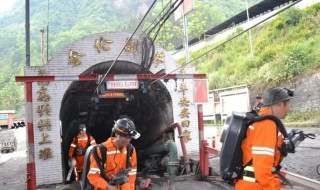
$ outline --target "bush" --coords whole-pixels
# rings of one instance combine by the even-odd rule
[[[294,26],[298,24],[300,20],[303,16],[303,12],[300,10],[296,8],[293,7],[291,8],[285,12],[284,11],[283,17],[284,19],[283,20],[285,24]]]

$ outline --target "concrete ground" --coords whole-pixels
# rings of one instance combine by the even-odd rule
[[[26,188],[26,152],[27,151],[24,150],[20,151],[16,151],[12,153],[4,154],[3,153],[0,157],[0,189],[7,190],[25,190]]]

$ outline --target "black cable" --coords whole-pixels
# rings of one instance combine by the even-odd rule
[[[118,149],[115,145],[112,140],[111,141],[113,145],[116,150],[116,153],[114,155],[113,160],[115,164],[115,167],[112,169],[106,171],[105,173],[107,173],[116,169],[118,164],[117,163],[115,160],[116,155],[118,151]]]
[[[145,57],[149,56],[147,54],[149,53],[146,51],[147,37],[144,37],[142,41],[142,46],[141,50],[142,48],[141,61],[141,66],[140,64],[141,71],[141,73],[144,67],[145,63],[145,60],[146,62]]]
[[[320,163],[317,167],[317,174],[320,175]]]
[[[304,134],[305,139],[306,138],[315,139],[316,137],[316,135],[311,133],[307,133],[309,134]]]
[[[147,28],[140,34],[139,38],[144,34],[145,34],[147,30],[151,27],[154,22],[155,24],[155,21],[159,18],[160,14],[162,14],[167,7],[171,2],[171,0],[162,10],[155,18]]]
[[[146,69],[147,68],[149,71],[151,67],[154,59],[155,51],[154,40],[152,40],[149,36],[150,43],[151,43],[150,45],[150,49],[149,49],[151,52],[151,56],[149,57],[149,61],[147,63]]]
[[[157,1],[158,0],[154,0],[152,4],[147,11],[142,19],[139,23],[137,27],[136,27],[134,31],[131,35],[130,37],[125,44],[116,58],[111,65],[107,71],[101,79],[98,84],[92,96],[94,96],[95,93],[98,92],[98,89],[101,84],[102,84],[108,73],[109,73],[113,66],[116,62],[124,50],[128,43],[132,38],[133,36],[136,32],[148,14],[154,5]]]
[[[163,25],[168,19],[176,10],[183,2],[185,0],[180,1],[180,3],[175,7],[174,8],[174,9],[167,13],[165,18],[163,22],[162,21],[154,37],[154,41],[155,41],[157,37],[159,32]]]
[[[185,0],[181,0],[177,6],[175,8],[174,5],[179,1],[177,0],[176,0],[174,4],[170,5],[170,8],[152,29],[148,32],[147,37],[144,38],[142,45],[142,56],[141,71],[145,68],[149,71],[152,65],[155,52],[154,42],[156,39],[159,33],[159,32],[164,24],[168,19],[174,12],[183,2]],[[159,22],[161,22],[157,30],[153,39],[153,41],[149,36],[153,29],[157,26]],[[149,55],[151,52],[151,56]]]
[[[155,52],[154,41],[148,36],[144,38],[144,43],[142,44],[143,46],[143,50],[145,53],[142,58],[143,66],[145,68],[148,70],[150,70],[153,60]],[[150,55],[151,52],[151,57]]]
[[[273,14],[257,23],[247,29],[232,37],[226,41],[218,45],[204,53],[203,54],[188,62],[175,69],[167,74],[166,74],[161,77],[160,77],[152,82],[151,84],[160,80],[166,76],[182,68],[191,63],[207,54],[216,49],[231,41],[236,38],[248,31],[262,23],[278,14],[289,8],[294,5],[298,3],[303,0],[298,0],[287,7]]]
[[[165,17],[169,12],[171,14],[175,11],[173,10],[175,10],[182,4],[184,0],[180,0],[179,4],[176,7],[174,6],[179,0],[176,0],[170,7],[168,11],[164,14],[164,16],[162,16],[159,20],[152,28],[147,34],[147,35],[151,35],[149,34],[154,30],[156,26],[158,26],[159,23],[163,21],[163,19],[167,18]],[[172,9],[173,11],[171,11]]]

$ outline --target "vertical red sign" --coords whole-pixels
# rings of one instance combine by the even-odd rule
[[[194,82],[194,102],[195,104],[199,104],[208,103],[208,83],[207,79],[195,79]]]

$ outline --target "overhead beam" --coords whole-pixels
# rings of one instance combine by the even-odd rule
[[[169,75],[163,74],[109,74],[105,77],[105,81],[127,80],[145,80],[164,79],[206,79],[206,74],[167,74]],[[82,75],[76,76],[71,75],[67,76],[16,76],[16,82],[36,82],[55,81],[97,81],[99,77],[98,75]]]

